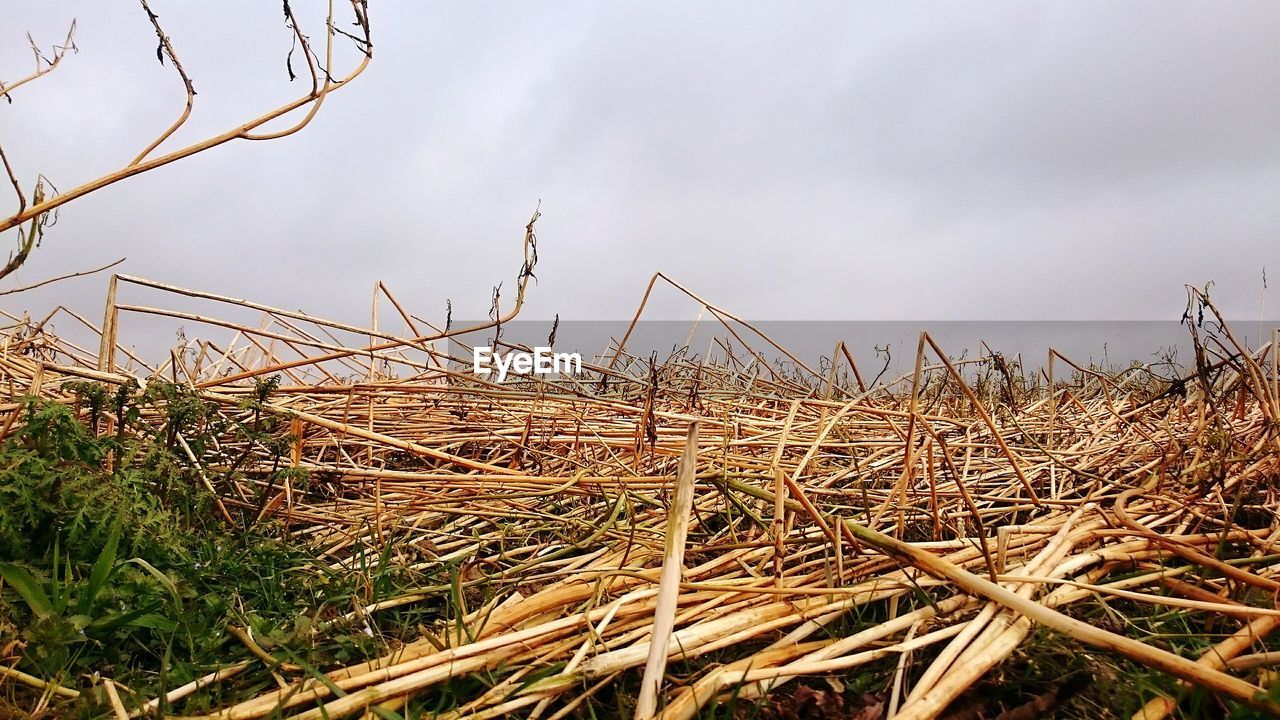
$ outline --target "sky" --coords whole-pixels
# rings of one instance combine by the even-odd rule
[[[128,257],[120,272],[356,322],[367,319],[373,283],[381,279],[414,314],[438,320],[451,299],[455,317],[484,317],[499,281],[509,299],[520,264],[523,226],[540,202],[539,263],[523,318],[629,319],[652,273],[660,271],[743,318],[778,320],[1044,320],[1177,319],[1189,284],[1215,283],[1214,296],[1231,316],[1255,319],[1280,301],[1280,4],[1273,2],[947,2],[371,2],[375,54],[367,73],[329,98],[310,126],[289,139],[225,145],[68,203],[29,263],[0,289]],[[28,71],[27,30],[47,49],[76,17],[78,53],[0,106],[0,141],[24,184],[40,172],[65,189],[121,166],[173,120],[184,101],[178,78],[155,60],[155,36],[136,2],[7,0],[0,22],[0,78],[13,79]],[[168,149],[201,140],[306,92],[284,68],[291,37],[276,3],[152,2],[198,90],[194,116]],[[9,312],[64,304],[98,317],[107,280],[100,274],[0,299]],[[650,318],[691,319],[697,307],[669,290],[656,292]],[[320,3],[294,1],[313,39],[323,35]],[[130,289],[126,302],[163,304],[155,293]],[[1264,266],[1273,276],[1269,296],[1261,287]]]

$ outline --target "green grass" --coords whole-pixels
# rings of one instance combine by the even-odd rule
[[[451,595],[378,613],[369,624],[333,622],[353,609],[355,599],[366,605],[448,578],[407,573],[372,550],[359,554],[354,571],[333,572],[302,549],[280,541],[278,528],[246,521],[233,529],[214,514],[212,499],[175,443],[178,432],[203,453],[212,414],[172,386],[129,397],[113,414],[125,422],[138,422],[137,406],[148,402],[165,410],[167,422],[142,443],[136,433],[95,434],[112,398],[85,388],[80,411],[64,405],[29,400],[23,423],[0,446],[0,615],[0,645],[23,672],[83,691],[77,700],[55,699],[48,717],[108,717],[109,707],[97,678],[108,677],[124,687],[126,704],[132,706],[219,668],[253,656],[227,629],[228,624],[249,628],[258,644],[281,661],[324,668],[366,660],[418,635],[417,628],[450,614]],[[195,713],[274,689],[275,685],[263,662],[248,671],[195,696],[180,707],[183,713]],[[16,683],[0,683],[0,715],[24,715],[35,705],[40,692]],[[253,420],[251,405],[244,432],[271,443],[275,429]]]

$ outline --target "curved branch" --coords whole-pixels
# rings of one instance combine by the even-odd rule
[[[319,85],[317,63],[308,38],[302,32],[298,21],[288,1],[284,1],[284,13],[289,27],[293,30],[296,43],[302,47],[304,56],[307,62],[309,73],[311,77],[311,91],[313,95],[318,91]],[[292,71],[290,67],[291,80],[293,79]],[[330,16],[332,11],[330,5]]]
[[[143,160],[182,126],[190,116],[193,108],[196,93],[192,80],[186,72],[175,52],[169,38],[164,32],[159,22],[159,18],[150,8],[146,0],[139,0],[154,29],[160,43],[157,53],[163,62],[161,51],[170,58],[171,63],[183,82],[186,92],[186,100],[185,107],[176,121],[128,164],[134,166]]]
[[[10,229],[83,196],[107,186],[237,139],[266,139],[270,137],[281,137],[301,129],[315,114],[314,108],[302,122],[288,130],[266,136],[252,134],[255,129],[310,104],[316,104],[323,95],[343,87],[364,72],[372,58],[372,45],[369,40],[362,0],[350,0],[366,34],[362,61],[342,79],[327,80],[324,89],[314,94],[310,93],[225,132],[167,154],[124,167],[45,200],[34,203],[22,211],[0,221],[0,232]]]
[[[302,45],[312,77],[312,95],[314,102],[308,113],[296,124],[288,128],[275,132],[259,134],[244,134],[242,139],[253,140],[269,140],[287,136],[297,132],[310,123],[317,113],[332,85],[332,79],[328,72],[332,65],[332,56],[334,35],[333,12],[333,0],[329,0],[327,8],[326,25],[326,56],[324,68],[325,80],[322,86],[317,90],[318,81],[316,63],[309,44],[301,33],[300,29],[291,9],[286,2],[285,9],[297,36],[303,37]]]

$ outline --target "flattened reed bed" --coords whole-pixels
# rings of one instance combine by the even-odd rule
[[[653,654],[650,637],[661,596],[674,601],[667,674],[659,686],[656,717],[690,719],[713,703],[751,702],[800,679],[873,669],[877,696],[900,718],[937,718],[1019,651],[1033,653],[1036,627],[1053,628],[1065,643],[1140,664],[1264,714],[1280,713],[1264,684],[1277,657],[1267,638],[1280,625],[1277,481],[1280,476],[1280,393],[1274,344],[1248,349],[1224,325],[1192,324],[1197,361],[1187,377],[1169,382],[1142,368],[1108,373],[1051,353],[1045,370],[1027,378],[993,354],[957,363],[923,334],[913,373],[869,387],[846,349],[820,375],[797,361],[785,372],[752,352],[750,327],[704,302],[746,352],[717,362],[677,353],[656,364],[627,353],[625,340],[578,378],[523,379],[500,386],[460,369],[436,343],[447,335],[395,307],[403,334],[335,323],[299,313],[122,276],[113,280],[98,353],[49,333],[46,322],[17,321],[4,331],[0,386],[6,388],[1,435],[22,422],[25,395],[76,405],[70,383],[88,380],[115,386],[164,378],[186,386],[231,422],[246,423],[256,380],[279,375],[281,383],[256,410],[281,419],[284,459],[238,435],[223,437],[215,458],[188,453],[227,517],[267,523],[335,570],[385,562],[422,570],[457,568],[456,584],[423,587],[347,613],[346,622],[461,590],[477,593],[460,627],[444,625],[369,662],[281,678],[281,688],[218,709],[209,718],[386,716],[431,696],[450,680],[485,672],[491,680],[447,710],[446,717],[570,717],[610,685],[632,689]],[[161,364],[143,365],[118,337],[122,313],[162,314],[231,331],[228,343],[190,340]],[[1228,628],[1222,641],[1180,646],[1079,619],[1101,604],[1111,616],[1157,607],[1186,614],[1188,626]],[[678,464],[687,450],[693,459],[684,571],[661,581]],[[207,301],[214,307],[199,315],[115,302],[118,282]],[[169,694],[174,704],[216,683],[272,668],[250,659]],[[1170,685],[1134,717],[1161,718],[1177,708],[1180,686]],[[263,313],[257,327],[216,318],[216,308],[229,303]],[[307,487],[274,480],[280,462],[309,472]],[[159,701],[125,696],[123,705],[135,716]],[[1192,290],[1192,311],[1217,316],[1207,298]],[[103,417],[94,431],[115,433],[114,418]]]

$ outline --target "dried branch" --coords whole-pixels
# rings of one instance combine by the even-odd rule
[[[3,164],[4,168],[17,196],[19,203],[19,213],[26,208],[26,197],[4,151],[2,146],[0,146],[0,164]]]
[[[12,103],[11,91],[48,74],[58,67],[68,51],[79,52],[73,41],[77,23],[73,18],[64,41],[61,45],[53,45],[52,59],[43,54],[29,32],[27,38],[35,60],[35,68],[32,73],[12,83],[6,84],[0,80],[0,96]],[[18,252],[10,256],[4,268],[0,270],[0,279],[22,264],[38,241],[39,228],[31,227],[25,238],[20,239]],[[2,146],[0,144],[0,161],[18,199],[18,216],[24,215],[28,207],[27,198]],[[20,225],[24,220],[0,230]],[[37,190],[42,195],[42,190],[38,185]]]
[[[349,0],[354,19],[363,36],[360,44],[361,59],[346,75],[335,79],[327,73],[332,64],[333,44],[337,31],[335,26],[333,4],[330,0],[326,20],[326,52],[324,81],[320,83],[318,63],[291,10],[286,9],[286,16],[297,40],[301,42],[313,76],[313,86],[308,93],[219,134],[155,157],[151,155],[185,123],[193,107],[195,91],[189,75],[181,64],[170,40],[163,30],[156,15],[144,0],[142,5],[157,35],[161,60],[167,55],[187,89],[187,104],[175,122],[127,165],[64,192],[21,203],[17,213],[0,220],[0,233],[44,216],[69,202],[107,186],[235,140],[269,140],[296,133],[310,123],[329,93],[343,87],[364,72],[373,57],[366,3],[362,0]],[[56,49],[54,57],[34,75],[4,88],[6,92],[51,70],[61,59],[67,49],[74,49],[69,33],[67,44]],[[306,113],[297,123],[278,131],[254,132],[274,121],[304,109]],[[32,247],[24,240],[18,252],[0,273],[1,279],[22,264]],[[16,187],[16,179],[5,161],[6,170]]]
[[[99,267],[89,270],[70,273],[47,279],[39,282],[24,286],[7,290],[0,291],[0,296],[14,294],[37,288],[46,285],[63,280],[94,274],[116,266],[124,262],[127,259],[123,257],[115,261]]]
[[[11,92],[28,83],[53,71],[60,63],[68,50],[78,53],[78,49],[74,43],[74,33],[76,29],[76,20],[73,19],[63,44],[54,46],[53,58],[46,57],[39,49],[30,34],[27,35],[35,60],[35,70],[30,74],[18,80],[7,84],[0,80],[0,95],[12,104]]]
[[[146,0],[139,0],[156,33],[159,43],[157,50],[157,57],[162,65],[166,54],[182,81],[186,92],[186,100],[184,108],[175,122],[128,164],[133,167],[139,163],[180,128],[190,116],[193,108],[196,92],[192,81],[177,56],[170,39],[164,32],[159,22],[159,18],[150,8]]]

